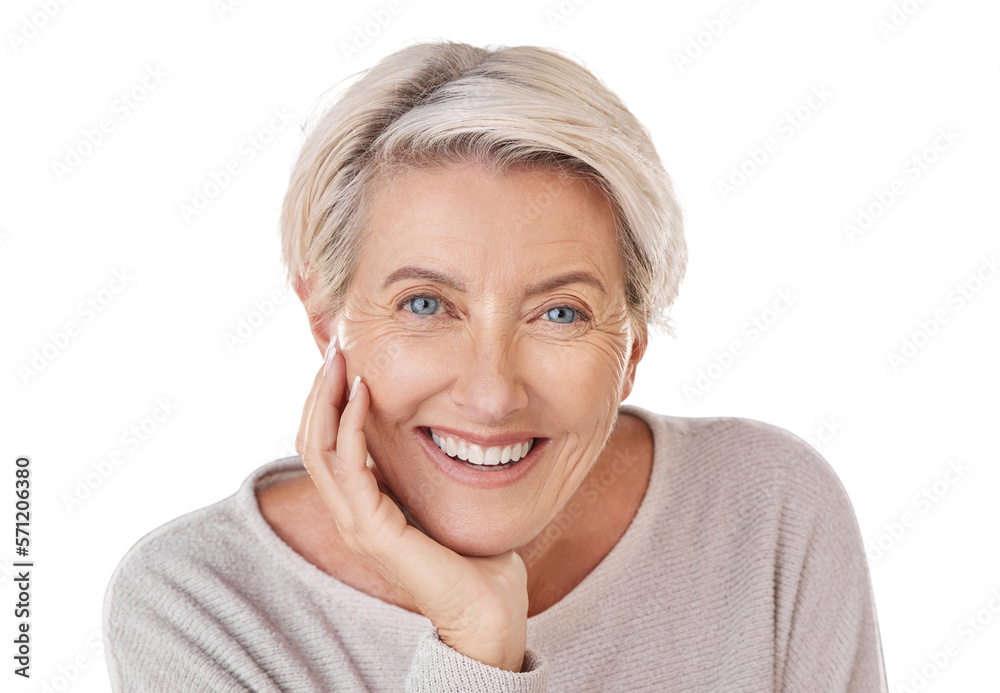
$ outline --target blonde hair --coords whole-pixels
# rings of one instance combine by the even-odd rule
[[[392,172],[413,167],[436,167],[473,159],[496,171],[544,167],[592,181],[607,195],[616,214],[618,244],[625,281],[629,315],[635,326],[653,326],[673,335],[668,309],[676,297],[687,259],[681,209],[646,129],[602,82],[582,66],[552,50],[530,46],[480,48],[454,41],[414,44],[389,55],[367,71],[310,125],[291,177],[280,218],[282,252],[290,283],[302,278],[313,285],[308,308],[328,317],[340,311],[364,242],[368,213],[374,194]]]

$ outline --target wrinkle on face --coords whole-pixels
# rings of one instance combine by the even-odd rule
[[[450,168],[411,172],[397,177],[380,191],[373,205],[369,234],[342,310],[332,326],[348,365],[348,381],[360,373],[372,394],[365,431],[370,453],[397,497],[438,540],[466,553],[496,553],[525,543],[544,528],[571,497],[597,459],[613,427],[629,370],[633,343],[610,203],[594,186],[544,170],[493,175],[472,163]],[[416,427],[434,424],[484,432],[537,431],[552,440],[541,461],[523,481],[509,487],[487,491],[457,485],[442,477],[411,436]],[[598,277],[608,292],[580,283],[523,299],[524,286],[571,270],[586,271]],[[382,288],[383,281],[404,264],[442,271],[466,285],[464,293],[421,278],[409,278]],[[430,320],[399,307],[406,297],[424,295],[441,299],[438,314]],[[567,326],[547,319],[547,310],[566,305],[583,309],[591,319]],[[522,210],[539,190],[549,190],[548,202],[526,224]],[[482,532],[484,517],[489,519],[490,532]]]

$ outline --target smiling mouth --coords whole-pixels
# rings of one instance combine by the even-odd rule
[[[497,446],[484,448],[479,446],[449,435],[439,436],[431,432],[428,427],[420,427],[424,434],[431,439],[438,448],[446,455],[470,468],[485,471],[495,471],[513,467],[527,456],[536,444],[537,439],[533,438],[518,445]]]

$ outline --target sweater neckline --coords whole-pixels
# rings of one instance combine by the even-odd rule
[[[664,453],[667,433],[667,418],[635,405],[621,405],[618,413],[633,415],[643,420],[651,430],[653,442],[652,468],[644,495],[632,520],[619,540],[586,577],[558,602],[542,612],[528,618],[529,628],[539,627],[565,613],[576,614],[575,605],[590,595],[600,595],[602,590],[613,589],[621,583],[642,551],[642,547],[655,521],[657,501],[665,497],[666,469],[668,463]],[[427,618],[357,589],[315,566],[280,538],[263,516],[257,501],[256,492],[289,478],[300,476],[307,473],[298,455],[272,461],[257,468],[243,481],[236,494],[236,500],[252,529],[267,551],[289,570],[321,591],[334,590],[345,592],[353,599],[366,603],[366,609],[384,610],[389,618],[400,624],[409,624],[416,628],[426,627],[430,622]]]

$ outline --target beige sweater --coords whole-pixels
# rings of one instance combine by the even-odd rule
[[[648,489],[635,518],[611,553],[562,601],[529,619],[524,672],[507,672],[469,659],[441,642],[429,620],[354,589],[314,567],[281,540],[261,516],[253,490],[305,471],[298,456],[275,461],[252,472],[234,495],[176,519],[144,536],[124,557],[110,581],[104,604],[104,632],[108,667],[115,691],[399,692],[404,691],[629,691],[731,692],[736,691],[866,692],[887,690],[870,578],[857,523],[847,495],[832,469],[809,445],[782,429],[745,419],[668,417],[626,404],[621,410],[646,420],[654,434],[654,463]],[[600,512],[598,493],[587,511]]]

